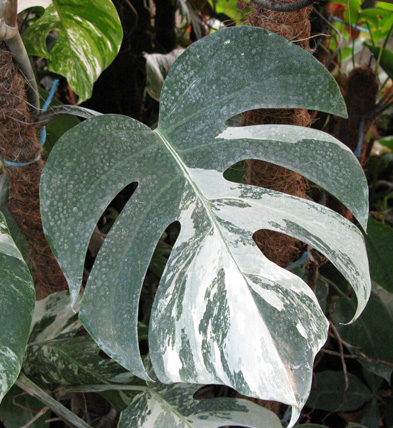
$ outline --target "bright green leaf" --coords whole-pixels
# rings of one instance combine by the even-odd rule
[[[149,383],[150,390],[135,397],[130,406],[122,413],[118,428],[144,428],[148,427],[155,428],[167,427],[176,428],[216,428],[228,425],[255,428],[282,428],[280,421],[274,413],[262,407],[244,399],[223,398],[217,398],[202,400],[194,400],[193,396],[199,389],[200,385],[175,384],[169,386],[158,383]]]
[[[355,355],[364,355],[369,358],[382,362],[371,362],[361,358],[358,360],[365,368],[378,375],[390,382],[393,360],[393,319],[391,311],[388,306],[390,302],[385,302],[373,291],[369,301],[363,313],[357,321],[350,325],[345,325],[339,324],[348,318],[348,314],[352,311],[355,305],[354,299],[347,299],[339,301],[336,305],[333,315],[333,319],[342,339],[354,347],[348,349]],[[387,362],[391,365],[383,364],[383,361]]]
[[[352,411],[361,407],[364,403],[372,398],[372,394],[369,390],[357,377],[348,372],[349,389],[345,392],[345,374],[341,371],[324,371],[314,374],[313,384],[309,398],[307,402],[307,406],[317,409],[328,411]]]
[[[393,292],[393,265],[392,261],[393,247],[393,229],[386,225],[378,222],[370,217],[368,224],[368,232],[365,236],[366,245],[370,266],[370,273],[373,280],[388,291]]]
[[[388,136],[390,137],[385,137],[377,141],[380,143],[380,144],[388,148],[393,151],[393,136]]]
[[[122,27],[115,8],[110,0],[57,0],[53,0],[52,4],[46,8],[45,13],[27,29],[23,36],[24,43],[29,54],[47,58],[49,62],[49,70],[66,77],[73,90],[79,97],[79,103],[91,97],[93,84],[104,69],[108,67],[118,53],[122,39]],[[46,41],[48,34],[53,30],[58,33],[59,39],[52,50],[48,51]]]
[[[97,258],[84,293],[81,318],[85,326],[105,352],[140,377],[147,378],[139,353],[137,333],[137,314],[142,283],[157,241],[169,224],[179,220],[181,229],[160,283],[152,310],[149,346],[154,369],[161,381],[226,384],[247,395],[284,402],[293,406],[293,422],[309,393],[314,356],[326,339],[327,323],[315,296],[301,279],[267,260],[257,248],[252,238],[254,231],[263,228],[278,231],[301,239],[325,254],[352,284],[358,297],[357,317],[366,303],[370,287],[365,246],[359,230],[340,215],[316,203],[265,189],[229,182],[223,178],[224,171],[241,160],[255,158],[286,166],[316,182],[344,202],[365,226],[368,217],[367,184],[359,163],[345,146],[327,134],[307,128],[273,125],[233,128],[225,124],[230,118],[247,110],[258,108],[291,107],[317,109],[345,116],[345,107],[337,85],[327,71],[309,54],[278,36],[261,29],[237,27],[220,31],[193,44],[174,63],[164,84],[158,128],[154,131],[133,119],[119,116],[101,116],[78,125],[63,136],[51,154],[41,180],[42,212],[45,231],[69,283],[73,303],[78,299],[85,255],[90,237],[102,213],[116,194],[130,183],[137,182],[138,187],[111,229]],[[249,324],[255,326],[258,336],[249,334]]]
[[[33,313],[35,297],[34,287],[30,273],[25,263],[10,234],[3,214],[0,212],[0,334],[0,401],[15,382],[21,369],[23,356],[28,338]]]

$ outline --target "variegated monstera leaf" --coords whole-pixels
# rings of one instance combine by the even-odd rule
[[[327,338],[327,322],[312,291],[300,278],[270,262],[256,247],[251,235],[258,229],[268,229],[288,234],[307,243],[328,257],[353,286],[358,299],[357,317],[365,306],[370,290],[367,258],[362,235],[354,225],[329,209],[316,203],[273,191],[227,181],[222,175],[228,167],[244,159],[261,159],[290,168],[318,184],[344,203],[365,227],[368,210],[366,179],[355,157],[343,144],[325,133],[310,129],[280,125],[229,127],[226,122],[235,115],[255,108],[308,108],[345,116],[345,106],[337,86],[327,71],[309,54],[280,37],[261,29],[238,27],[220,31],[193,44],[174,63],[163,86],[158,127],[154,131],[134,119],[114,115],[102,116],[87,121],[69,131],[52,151],[42,178],[42,213],[45,230],[69,283],[73,302],[78,301],[85,257],[89,239],[100,216],[115,195],[133,181],[139,185],[108,235],[96,261],[84,292],[81,313],[81,321],[104,351],[141,378],[148,378],[139,353],[137,331],[138,303],[144,277],[158,239],[170,223],[180,221],[181,229],[160,283],[152,310],[149,335],[149,346],[152,363],[159,380],[165,383],[177,382],[226,384],[246,395],[284,402],[293,406],[292,424],[296,419],[310,391],[313,359]]]

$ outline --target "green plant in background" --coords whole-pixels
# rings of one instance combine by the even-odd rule
[[[260,253],[252,239],[252,233],[261,228],[279,231],[301,239],[328,256],[353,286],[359,302],[355,317],[359,316],[367,301],[370,288],[363,238],[357,228],[334,212],[316,203],[266,190],[229,182],[222,177],[226,169],[242,159],[258,158],[289,167],[318,183],[350,207],[363,226],[367,220],[367,185],[360,166],[349,150],[332,137],[315,130],[285,126],[226,127],[226,120],[246,110],[264,107],[292,107],[317,109],[345,116],[345,109],[336,84],[323,67],[308,54],[281,38],[260,29],[238,27],[221,31],[192,45],[175,61],[165,82],[161,98],[160,120],[155,131],[132,119],[119,116],[102,116],[88,121],[70,130],[53,149],[42,178],[41,193],[43,223],[50,243],[68,280],[73,304],[78,302],[85,255],[91,234],[103,211],[116,194],[130,183],[137,182],[139,186],[110,231],[95,263],[83,295],[80,317],[85,327],[105,352],[136,375],[149,381],[139,353],[137,326],[138,306],[142,283],[157,241],[168,225],[179,220],[181,229],[156,294],[150,321],[149,346],[153,368],[160,382],[212,383],[228,385],[246,395],[285,402],[293,407],[292,424],[296,421],[309,393],[314,355],[326,340],[327,322],[310,288],[296,276],[270,262]],[[247,334],[247,324],[254,325],[256,335]]]
[[[115,8],[110,0],[88,0],[81,2],[77,0],[37,0],[26,4],[27,7],[37,6],[46,7],[43,15],[36,19],[23,35],[23,41],[29,55],[33,55],[48,59],[49,70],[66,77],[72,89],[79,97],[79,103],[91,97],[93,85],[103,70],[107,68],[119,52],[122,39],[122,27]],[[48,41],[49,34],[55,37],[54,43],[49,46]],[[23,1],[19,6],[19,11],[23,10]]]

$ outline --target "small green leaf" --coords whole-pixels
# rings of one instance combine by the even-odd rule
[[[356,322],[350,325],[345,325],[339,324],[347,319],[349,313],[355,306],[355,300],[347,298],[338,302],[335,307],[333,317],[336,327],[342,339],[354,347],[349,349],[352,354],[361,356],[362,353],[367,357],[382,362],[371,362],[361,358],[357,359],[365,368],[378,375],[390,382],[393,360],[393,320],[391,309],[387,306],[392,304],[381,299],[373,290],[368,303],[363,313]],[[390,365],[383,364],[383,361],[387,361]]]
[[[368,224],[368,231],[365,237],[367,252],[369,261],[371,278],[377,283],[388,291],[393,293],[393,265],[392,261],[393,247],[393,229],[388,226],[389,225],[382,224],[370,217]]]
[[[344,411],[352,411],[361,407],[364,403],[372,398],[372,394],[369,390],[357,377],[348,372],[349,389],[345,392],[345,374],[341,371],[324,371],[314,374],[313,384],[309,398],[306,404],[308,407],[328,411],[333,411],[337,410]]]
[[[391,79],[393,79],[393,52],[390,51],[377,46],[373,46],[366,43],[363,45],[367,46],[377,59],[380,57],[380,64],[384,70]]]
[[[91,96],[93,84],[104,69],[108,67],[118,53],[122,39],[122,27],[115,8],[110,0],[57,0],[53,0],[52,4],[46,9],[43,15],[27,29],[23,36],[24,43],[29,54],[47,58],[49,62],[49,70],[66,77],[74,92],[79,95],[79,103],[87,99]],[[59,39],[53,48],[49,52],[46,43],[47,36],[52,31],[57,31]]]
[[[155,428],[167,427],[174,428],[216,428],[231,425],[254,428],[283,428],[275,413],[244,399],[222,398],[217,398],[202,400],[193,400],[193,395],[200,389],[200,385],[179,384],[165,385],[158,382],[149,384],[149,391],[136,396],[130,405],[121,415],[118,428],[144,428],[148,427]]]
[[[10,234],[3,214],[0,211],[0,402],[16,380],[20,372],[24,353],[29,334],[33,313],[35,297],[34,287],[30,273],[23,259]]]
[[[380,143],[380,144],[388,148],[393,151],[393,136],[388,136],[390,137],[385,137],[377,141]]]

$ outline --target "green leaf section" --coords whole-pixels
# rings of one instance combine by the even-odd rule
[[[357,377],[348,372],[349,389],[345,392],[345,374],[341,371],[324,371],[314,374],[313,384],[309,398],[306,405],[314,409],[318,409],[328,411],[353,411],[359,409],[364,403],[372,398],[372,393]]]
[[[24,261],[11,236],[5,220],[4,216],[0,211],[0,327],[0,401],[15,382],[20,372],[24,353],[29,334],[30,326],[34,308],[35,294],[34,287],[30,273]]]
[[[41,402],[26,393],[21,389],[14,385],[6,395],[0,405],[0,418],[5,427],[6,428],[17,428],[25,426],[36,416],[38,412],[42,410],[44,406]],[[48,428],[48,423],[44,422],[49,418],[50,413],[46,413],[32,423],[27,426],[30,428]]]
[[[159,428],[163,427],[180,428],[218,428],[223,426],[232,425],[254,428],[282,428],[280,421],[274,413],[254,403],[242,399],[224,398],[217,398],[202,400],[193,400],[193,395],[200,389],[200,385],[191,385],[181,384],[165,385],[158,383],[148,383],[150,390],[138,395],[121,415],[118,428]]]
[[[365,236],[366,245],[369,261],[371,278],[378,284],[390,292],[393,292],[393,265],[392,261],[393,247],[393,229],[388,226],[389,225],[382,224],[370,217],[368,224],[368,232]]]
[[[181,231],[170,256],[157,292],[150,322],[149,345],[154,370],[161,382],[177,382],[226,384],[247,395],[285,402],[293,406],[293,423],[309,392],[314,356],[326,339],[327,323],[315,296],[301,279],[268,261],[258,249],[252,238],[253,232],[263,228],[278,231],[301,239],[324,253],[342,272],[355,289],[359,303],[355,318],[366,304],[370,288],[366,254],[362,235],[351,223],[332,211],[316,203],[271,191],[225,180],[223,174],[231,166],[244,159],[260,159],[286,166],[318,183],[345,203],[365,226],[368,214],[366,179],[357,160],[345,146],[327,134],[306,128],[270,125],[237,128],[227,126],[228,120],[242,112],[257,108],[293,107],[315,109],[345,115],[345,107],[337,85],[327,71],[309,54],[278,36],[257,28],[237,27],[220,31],[193,44],[173,64],[163,87],[158,128],[154,131],[133,119],[119,116],[103,116],[89,120],[67,132],[53,149],[41,180],[42,214],[45,231],[69,283],[73,303],[78,300],[85,256],[90,237],[99,218],[115,195],[132,182],[138,182],[138,187],[112,227],[98,255],[84,293],[81,319],[87,329],[104,351],[138,376],[148,380],[138,348],[138,306],[143,280],[157,243],[165,229],[176,220],[181,224]],[[254,325],[258,335],[250,334],[248,325]]]
[[[333,319],[336,327],[342,339],[354,347],[349,349],[351,353],[378,361],[368,361],[362,357],[358,361],[367,369],[390,382],[391,374],[393,370],[393,348],[391,342],[393,335],[393,320],[392,311],[393,307],[392,300],[383,298],[386,293],[383,290],[381,295],[377,288],[371,295],[368,303],[363,313],[357,321],[350,325],[339,324],[346,320],[350,311],[354,308],[355,304],[354,299],[343,299],[336,304],[333,315]],[[389,364],[383,364],[384,361]]]
[[[122,27],[114,5],[110,0],[65,0],[53,0],[52,4],[46,8],[45,13],[22,35],[28,54],[47,58],[49,62],[49,70],[66,77],[72,89],[79,97],[79,103],[91,97],[93,84],[104,69],[108,67],[119,51],[122,39]],[[46,44],[47,35],[52,31],[56,31],[60,37],[54,47],[49,51]]]

